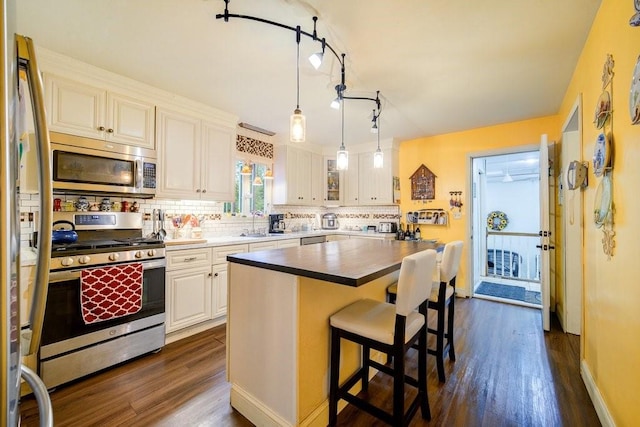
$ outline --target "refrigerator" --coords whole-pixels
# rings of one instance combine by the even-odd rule
[[[38,248],[35,282],[30,303],[29,330],[20,329],[20,265],[19,162],[27,142],[26,109],[30,103],[34,118],[35,143],[29,148],[35,150],[38,161],[40,206],[41,213],[52,212],[50,145],[44,110],[42,83],[35,56],[35,50],[31,39],[16,34],[16,0],[0,0],[0,37],[0,211],[0,319],[2,323],[0,330],[0,426],[17,427],[20,422],[19,407],[21,378],[29,385],[38,402],[41,426],[53,426],[53,417],[51,403],[45,386],[35,372],[26,365],[36,366],[32,361],[36,360],[42,326],[48,281],[49,262],[51,246],[51,222],[48,215],[40,215],[41,244]]]

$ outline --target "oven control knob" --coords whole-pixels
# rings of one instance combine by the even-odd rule
[[[147,253],[148,256],[152,257],[156,255],[156,250],[154,249],[150,249]]]
[[[114,253],[110,254],[109,257],[108,257],[110,261],[117,261],[119,259],[120,255],[117,253]]]
[[[78,262],[81,264],[85,264],[89,263],[90,259],[90,257],[85,255],[78,258]]]
[[[66,258],[62,258],[60,262],[62,266],[66,266],[65,267],[73,265],[74,259],[70,257],[64,257]]]
[[[140,250],[135,252],[135,258],[142,258],[144,254],[142,250],[141,252]]]

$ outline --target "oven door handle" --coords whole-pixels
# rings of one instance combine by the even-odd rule
[[[103,268],[101,267],[92,267],[90,268],[83,268],[71,270],[57,271],[49,273],[49,283],[56,283],[66,281],[79,279],[82,271],[95,268]],[[166,262],[163,258],[158,260],[154,260],[142,262],[143,267],[143,271],[158,268],[163,268],[166,266]],[[108,265],[102,267],[116,266],[124,264],[117,264],[113,265]]]

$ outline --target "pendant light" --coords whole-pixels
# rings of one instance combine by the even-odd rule
[[[301,30],[299,25],[296,28],[297,56],[296,72],[297,84],[297,99],[296,108],[290,119],[290,142],[305,142],[306,126],[306,120],[300,109],[299,104],[300,83],[299,70],[300,42]]]
[[[346,106],[342,105],[341,112],[341,145],[338,150],[337,155],[336,168],[339,170],[348,170],[348,152],[345,147],[344,142],[344,112]]]
[[[380,128],[379,130],[380,122],[379,120],[380,112],[376,117],[374,109],[374,115],[377,134],[377,150],[375,151],[373,159],[374,163],[374,168],[378,169],[383,168],[383,153],[380,147]]]
[[[510,157],[507,157],[507,171],[505,175],[502,180],[503,183],[506,183],[513,182],[513,178],[511,176],[509,172],[509,165]]]

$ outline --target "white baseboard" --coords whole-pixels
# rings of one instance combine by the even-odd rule
[[[255,425],[263,427],[286,427],[294,425],[281,417],[241,388],[234,384],[232,384],[230,396],[230,400],[231,406],[239,412]]]
[[[583,359],[581,362],[581,375],[600,421],[603,427],[615,427],[616,425],[592,376],[588,366]]]

